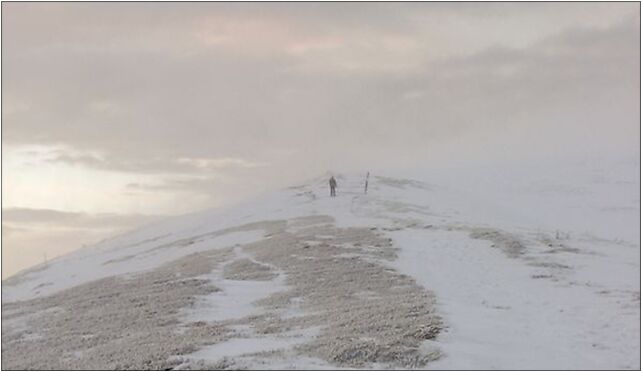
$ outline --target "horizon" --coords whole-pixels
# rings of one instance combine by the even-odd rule
[[[280,189],[330,170],[366,171],[374,169],[489,166],[566,163],[591,158],[602,159],[639,158],[640,3],[492,3],[477,4],[405,3],[308,3],[304,4],[204,3],[3,3],[3,100],[2,104],[3,246],[2,279],[25,268],[89,244],[161,218],[235,204],[269,190]]]

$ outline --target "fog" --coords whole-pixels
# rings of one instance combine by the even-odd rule
[[[60,3],[2,3],[2,51],[3,259],[3,277],[49,257],[164,216],[225,205],[329,171],[364,171],[377,168],[422,167],[551,161],[597,156],[618,158],[639,155],[640,24],[638,3]]]

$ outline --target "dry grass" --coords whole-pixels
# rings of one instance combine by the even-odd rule
[[[373,230],[364,228],[336,228],[328,216],[310,216],[288,221],[271,221],[246,225],[226,230],[239,231],[261,228],[267,229],[269,238],[242,247],[242,252],[252,258],[237,258],[232,249],[214,250],[191,255],[148,272],[126,277],[111,277],[84,284],[43,298],[3,305],[2,369],[152,369],[156,370],[177,368],[198,369],[212,368],[227,369],[244,368],[242,358],[226,358],[213,364],[189,358],[189,354],[205,345],[243,336],[232,326],[247,325],[258,335],[277,335],[294,330],[320,329],[317,336],[289,350],[297,355],[315,357],[341,367],[370,368],[374,365],[392,368],[419,368],[438,357],[438,353],[422,354],[419,348],[422,341],[433,338],[439,333],[440,321],[433,311],[433,297],[410,278],[387,267],[387,262],[396,258],[396,250],[388,239]],[[219,270],[224,278],[235,280],[272,280],[279,272],[286,275],[287,289],[257,301],[259,314],[229,321],[180,323],[181,312],[195,304],[197,298],[219,290],[215,284],[200,278],[214,270]],[[295,302],[302,312],[294,317],[287,312]],[[264,352],[254,356],[268,360],[278,352]]]

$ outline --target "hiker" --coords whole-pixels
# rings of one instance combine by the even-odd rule
[[[329,181],[330,189],[330,193],[331,197],[335,197],[336,195],[336,191],[337,183],[333,175],[330,179]]]

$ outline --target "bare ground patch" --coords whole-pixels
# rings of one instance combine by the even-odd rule
[[[224,266],[223,276],[225,279],[238,280],[269,280],[274,279],[277,275],[269,266],[258,263],[248,259],[240,259],[232,262]]]
[[[3,304],[3,325],[2,334],[2,369],[194,369],[209,368],[226,369],[249,368],[248,359],[267,361],[289,355],[319,359],[336,366],[352,368],[420,368],[439,356],[438,351],[424,352],[419,348],[423,341],[437,336],[442,323],[435,313],[433,296],[409,277],[387,267],[387,262],[396,258],[396,249],[389,239],[368,228],[337,228],[328,216],[311,216],[291,220],[256,223],[218,231],[213,234],[262,228],[267,232],[267,239],[239,247],[243,254],[239,257],[232,248],[196,253],[142,274],[101,279],[34,300]],[[284,275],[286,289],[256,301],[257,314],[224,321],[181,322],[181,312],[194,306],[198,298],[220,290],[214,283],[202,278],[217,269],[226,280],[257,281],[271,280],[277,275]],[[281,349],[250,353],[236,357],[226,357],[214,362],[195,359],[189,355],[205,346],[243,337],[289,337],[293,334],[307,334],[296,345]],[[180,246],[201,236],[175,242]],[[250,336],[238,329],[250,329]]]
[[[388,239],[367,228],[338,228],[331,225],[315,225],[320,220],[311,218],[309,227],[298,225],[299,229],[293,232],[284,231],[262,241],[246,245],[243,250],[259,261],[280,269],[286,274],[288,288],[256,302],[267,311],[262,315],[247,318],[235,323],[250,325],[258,335],[277,335],[297,330],[321,327],[320,333],[312,340],[296,346],[294,350],[303,355],[320,358],[340,367],[369,368],[376,364],[392,368],[419,368],[438,357],[438,353],[421,353],[418,348],[422,341],[436,337],[442,325],[433,310],[434,298],[410,278],[387,267],[384,262],[396,258],[396,250]],[[294,316],[287,316],[294,302],[302,311]]]
[[[498,230],[485,228],[473,228],[470,233],[470,237],[474,239],[480,239],[487,240],[493,243],[491,247],[496,247],[502,250],[508,257],[517,258],[521,256],[525,253],[526,249],[523,243],[516,237],[511,234],[503,232]]]
[[[2,369],[149,369],[160,370],[172,368],[177,364],[170,356],[190,353],[203,345],[224,339],[229,331],[220,326],[211,324],[188,324],[182,332],[177,332],[178,312],[192,303],[197,295],[202,295],[219,290],[207,281],[193,278],[210,271],[230,250],[191,255],[161,267],[157,270],[128,278],[114,277],[102,279],[59,292],[51,296],[28,301],[3,304],[3,322],[16,323],[24,322],[27,330],[2,326]],[[29,332],[36,333],[38,337],[29,337]]]

